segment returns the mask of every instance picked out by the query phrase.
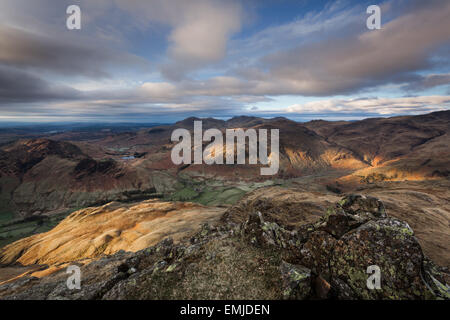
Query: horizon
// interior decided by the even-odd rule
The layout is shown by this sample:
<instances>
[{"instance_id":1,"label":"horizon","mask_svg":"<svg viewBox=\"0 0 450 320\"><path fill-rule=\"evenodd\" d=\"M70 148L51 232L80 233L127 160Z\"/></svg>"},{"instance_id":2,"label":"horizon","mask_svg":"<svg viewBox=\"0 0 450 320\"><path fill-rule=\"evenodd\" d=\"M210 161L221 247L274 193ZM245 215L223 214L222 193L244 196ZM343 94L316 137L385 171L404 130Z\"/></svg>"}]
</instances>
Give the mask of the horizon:
<instances>
[{"instance_id":1,"label":"horizon","mask_svg":"<svg viewBox=\"0 0 450 320\"><path fill-rule=\"evenodd\" d=\"M299 123L306 123L314 121L324 121L333 122L342 121L353 122L371 119L377 119L382 118L386 119L400 117L409 116L411 117L416 116L427 115L442 112L450 111L450 110L440 110L442 111L437 111L408 115L400 114L385 116L381 116L379 115L365 118L344 120L340 118L341 119L334 120L318 118L313 118L303 121L293 119L284 115L269 117L263 116L238 115L229 117L197 116L192 116L173 120L172 122L167 122L147 121L143 120L134 122L132 121L119 121L121 120L113 121L90 120L64 121L53 121L49 122L43 121L42 122L30 120L29 122L23 121L10 121L0 120L0 129L2 129L1 125L6 125L6 128L25 127L34 125L43 126L52 125L56 126L63 125L95 125L114 126L137 125L149 125L153 126L168 125L172 125L185 120L192 118L196 120L206 120L210 119L228 121L234 118L246 117L253 118L260 118L270 120L278 118L282 118Z\"/></svg>"}]
</instances>

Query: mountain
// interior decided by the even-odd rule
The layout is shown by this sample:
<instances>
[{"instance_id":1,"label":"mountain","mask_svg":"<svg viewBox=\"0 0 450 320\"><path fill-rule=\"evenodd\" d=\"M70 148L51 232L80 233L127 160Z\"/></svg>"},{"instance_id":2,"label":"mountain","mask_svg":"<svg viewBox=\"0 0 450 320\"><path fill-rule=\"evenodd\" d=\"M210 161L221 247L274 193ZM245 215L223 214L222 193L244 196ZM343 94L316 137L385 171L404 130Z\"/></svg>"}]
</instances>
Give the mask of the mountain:
<instances>
[{"instance_id":1,"label":"mountain","mask_svg":"<svg viewBox=\"0 0 450 320\"><path fill-rule=\"evenodd\" d=\"M13 212L22 217L70 208L85 207L89 205L103 203L115 200L140 198L155 194L162 190L163 185L156 182L158 177L152 180L152 174L144 175L145 168L134 168L123 163L107 157L94 159L83 151L84 146L64 141L56 141L40 138L42 139L21 140L10 145L4 146L0 152L0 187L1 193L0 212Z\"/></svg>"},{"instance_id":2,"label":"mountain","mask_svg":"<svg viewBox=\"0 0 450 320\"><path fill-rule=\"evenodd\" d=\"M408 179L412 180L448 177L450 173L449 169L450 149L450 111L443 111L424 115L387 118L374 118L352 122L342 122L312 121L304 125L328 141L349 149L361 159L371 166L357 173L366 177L371 175L375 178L385 179L389 180L402 179Z\"/></svg>"},{"instance_id":3,"label":"mountain","mask_svg":"<svg viewBox=\"0 0 450 320\"><path fill-rule=\"evenodd\" d=\"M116 200L128 201L147 198L151 194L160 194L163 198L193 200L207 197L212 185L222 184L222 191L240 183L247 190L254 188L256 183L283 181L294 179L301 184L313 181L318 185L337 191L350 191L362 185L385 181L424 180L446 179L449 174L449 146L450 110L426 115L369 119L351 122L341 121L337 122L315 121L299 123L283 118L266 119L246 116L235 117L228 120L189 118L171 125L164 125L132 131L103 132L101 136L93 134L91 139L81 132L65 132L62 140L55 140L58 136L42 137L37 139L21 140L4 145L0 149L0 212L25 217L36 214L74 209ZM276 176L263 177L259 173L259 165L174 165L169 157L175 142L170 141L173 130L180 128L193 129L194 120L203 122L203 129L217 128L225 134L225 130L231 128L280 130L280 168ZM237 197L238 189L227 201L231 203ZM203 182L204 186L194 185L194 181ZM173 196L175 191L182 195Z\"/></svg>"}]
</instances>

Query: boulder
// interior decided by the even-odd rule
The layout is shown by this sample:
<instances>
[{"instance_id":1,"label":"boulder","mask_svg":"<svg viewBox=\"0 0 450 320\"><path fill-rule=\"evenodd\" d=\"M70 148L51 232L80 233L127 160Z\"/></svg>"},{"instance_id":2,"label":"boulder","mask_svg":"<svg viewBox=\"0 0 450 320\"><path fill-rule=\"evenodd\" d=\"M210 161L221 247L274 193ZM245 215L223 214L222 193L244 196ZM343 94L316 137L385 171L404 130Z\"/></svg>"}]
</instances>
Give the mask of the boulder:
<instances>
[{"instance_id":1,"label":"boulder","mask_svg":"<svg viewBox=\"0 0 450 320\"><path fill-rule=\"evenodd\" d=\"M325 279L330 280L330 271L329 260L333 249L337 241L334 237L327 233L323 231L315 231L310 235L308 240L302 247L300 251L301 255L301 264L311 269L315 274L320 275Z\"/></svg>"},{"instance_id":2,"label":"boulder","mask_svg":"<svg viewBox=\"0 0 450 320\"><path fill-rule=\"evenodd\" d=\"M360 195L350 195L345 197L335 204L335 206L329 208L321 223L318 224L318 228L331 234L336 238L339 238L349 231L371 220L373 220L387 217L386 211L382 202L375 198L371 197L367 197Z\"/></svg>"},{"instance_id":3,"label":"boulder","mask_svg":"<svg viewBox=\"0 0 450 320\"><path fill-rule=\"evenodd\" d=\"M330 267L331 277L340 279L350 287L358 299L423 299L430 298L431 294L422 279L422 264L424 257L420 246L408 224L393 218L386 218L381 220L370 221L344 235L337 241L330 258ZM367 281L368 277L367 268L372 265L379 266L381 273L381 289L368 290Z\"/></svg>"}]
</instances>

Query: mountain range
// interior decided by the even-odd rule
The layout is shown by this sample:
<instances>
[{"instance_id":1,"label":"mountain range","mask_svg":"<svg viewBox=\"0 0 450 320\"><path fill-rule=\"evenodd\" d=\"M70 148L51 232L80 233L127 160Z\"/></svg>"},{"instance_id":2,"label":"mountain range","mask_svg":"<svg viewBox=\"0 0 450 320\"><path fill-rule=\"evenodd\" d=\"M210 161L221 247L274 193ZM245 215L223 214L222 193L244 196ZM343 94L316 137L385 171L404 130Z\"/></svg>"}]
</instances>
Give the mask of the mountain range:
<instances>
[{"instance_id":1,"label":"mountain range","mask_svg":"<svg viewBox=\"0 0 450 320\"><path fill-rule=\"evenodd\" d=\"M258 294L271 298L377 298L426 299L446 296L450 262L449 243L450 206L449 155L450 110L422 115L334 122L319 120L301 123L284 118L235 117L228 120L188 118L175 124L137 127L130 131L94 129L48 133L26 132L32 138L23 138L23 131L7 131L0 153L0 284L0 298L60 298L64 296L58 284L65 268L73 262L83 267L92 282L92 289L67 298L251 298ZM173 164L169 155L176 142L171 141L171 133L179 127L193 131L194 121L202 121L203 129L280 129L280 168L276 176L259 176L259 165L239 165ZM347 257L345 252L382 262L391 261L384 268L400 262L395 272L414 284L407 290L391 275L391 296L373 295L349 275L358 263ZM242 263L244 269L232 269L242 280L248 277L254 259L267 261L266 274L254 275L263 287L246 295L225 285L220 275L209 270L208 262L211 258L219 269ZM148 287L143 279L162 271L174 274L163 281L184 283L183 291L162 292L162 287ZM211 271L218 291L201 291L207 273ZM294 282L292 275L298 273L308 277L308 284ZM334 261L347 272L347 277L335 272L329 261ZM104 278L112 276L115 280L103 285ZM132 279L144 282L140 285L129 284ZM96 265L102 270L98 275L93 270ZM286 287L297 288L287 295ZM376 246L368 243L378 238ZM190 285L199 292L188 291ZM235 253L236 245L243 251Z\"/></svg>"},{"instance_id":2,"label":"mountain range","mask_svg":"<svg viewBox=\"0 0 450 320\"><path fill-rule=\"evenodd\" d=\"M170 161L170 151L174 144L170 139L171 133L177 128L193 129L194 120L201 120L204 129L215 128L223 130L227 128L278 128L280 132L280 170L275 178L286 179L325 175L330 177L328 184L338 190L376 181L432 180L449 177L449 149L450 111L417 116L369 119L349 122L312 121L305 123L299 123L283 118L266 119L251 117L236 117L226 121L209 118L205 119L189 118L171 125L165 125L129 132L109 133L99 138L94 134L91 140L79 139L80 132L70 132L31 139L22 139L2 146L0 150L0 212L11 213L21 217L104 203L114 200L132 200L154 194L165 196L183 188L183 177L205 180L224 180L260 181L269 180L257 174L257 167L253 165L199 165L177 166Z\"/></svg>"}]
</instances>

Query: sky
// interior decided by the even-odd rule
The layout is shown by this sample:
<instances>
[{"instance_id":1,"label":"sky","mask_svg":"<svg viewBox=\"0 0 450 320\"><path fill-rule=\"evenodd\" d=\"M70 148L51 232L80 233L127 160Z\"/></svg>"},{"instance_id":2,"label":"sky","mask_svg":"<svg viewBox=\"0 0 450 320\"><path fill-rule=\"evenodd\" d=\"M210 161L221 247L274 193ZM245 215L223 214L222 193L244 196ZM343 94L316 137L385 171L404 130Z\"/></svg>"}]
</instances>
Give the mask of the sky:
<instances>
[{"instance_id":1,"label":"sky","mask_svg":"<svg viewBox=\"0 0 450 320\"><path fill-rule=\"evenodd\" d=\"M344 120L418 114L450 109L450 0L337 1L307 0L87 0L0 0L0 122L13 121L42 122L65 121L130 122L173 122L192 116L223 118L242 115L269 117L283 116L300 122L315 119ZM66 8L77 4L81 10L81 30L68 30ZM369 15L366 10L369 5L378 5L381 9L381 30L369 30L366 25Z\"/></svg>"}]
</instances>

